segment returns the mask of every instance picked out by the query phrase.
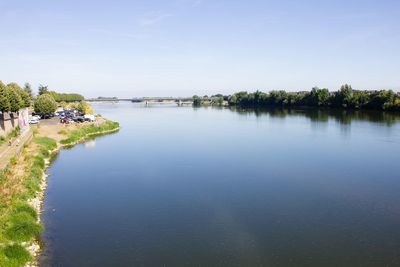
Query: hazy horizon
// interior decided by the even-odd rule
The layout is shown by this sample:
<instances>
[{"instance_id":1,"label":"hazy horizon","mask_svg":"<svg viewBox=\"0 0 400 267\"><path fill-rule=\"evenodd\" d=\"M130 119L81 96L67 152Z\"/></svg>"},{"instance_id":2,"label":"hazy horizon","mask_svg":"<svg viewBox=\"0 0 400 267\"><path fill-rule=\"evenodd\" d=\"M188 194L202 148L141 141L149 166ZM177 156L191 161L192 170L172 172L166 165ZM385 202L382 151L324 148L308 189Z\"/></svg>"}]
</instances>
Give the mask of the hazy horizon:
<instances>
[{"instance_id":1,"label":"hazy horizon","mask_svg":"<svg viewBox=\"0 0 400 267\"><path fill-rule=\"evenodd\" d=\"M186 96L223 93L229 94L242 90L277 90L298 91L309 90L315 86L338 90L342 84L349 83L356 89L392 89L400 92L400 80L398 74L400 58L400 2L386 0L377 2L372 0L334 1L259 1L194 0L148 1L59 1L41 0L32 2L4 0L0 2L0 29L3 34L0 40L0 80L6 83L16 82L22 85L29 81L36 91L39 84L48 85L51 90L82 93L85 97L112 96L123 97L158 96Z\"/></svg>"}]
</instances>

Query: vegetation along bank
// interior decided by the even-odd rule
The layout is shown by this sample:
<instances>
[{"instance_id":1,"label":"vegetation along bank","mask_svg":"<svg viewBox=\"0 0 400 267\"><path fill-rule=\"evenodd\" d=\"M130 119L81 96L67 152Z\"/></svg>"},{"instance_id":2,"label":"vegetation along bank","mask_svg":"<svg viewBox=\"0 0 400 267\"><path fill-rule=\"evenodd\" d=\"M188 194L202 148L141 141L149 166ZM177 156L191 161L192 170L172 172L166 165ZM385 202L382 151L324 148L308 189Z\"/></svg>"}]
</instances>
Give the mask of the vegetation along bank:
<instances>
[{"instance_id":1,"label":"vegetation along bank","mask_svg":"<svg viewBox=\"0 0 400 267\"><path fill-rule=\"evenodd\" d=\"M82 141L92 135L113 132L119 130L119 123L103 119L96 123L86 124L47 126L41 126L35 130L33 141L25 146L20 156L11 160L8 167L0 173L0 266L5 267L30 266L35 266L35 256L39 253L41 244L39 238L44 226L40 222L39 218L41 205L46 185L46 177L44 173L45 169L58 150L64 146L69 146Z\"/></svg>"},{"instance_id":2,"label":"vegetation along bank","mask_svg":"<svg viewBox=\"0 0 400 267\"><path fill-rule=\"evenodd\" d=\"M325 108L354 109L382 110L389 111L400 111L400 95L391 90L354 90L351 86L346 84L341 87L339 91L332 92L325 88L323 89L315 87L310 91L297 92L275 91L265 92L257 91L253 93L249 93L245 91L239 92L232 95L226 96L220 94L209 97L205 96L201 97L197 96L193 96L193 103L195 106L208 105L217 105L215 106L225 105L249 108L276 107L318 107Z\"/></svg>"},{"instance_id":3,"label":"vegetation along bank","mask_svg":"<svg viewBox=\"0 0 400 267\"><path fill-rule=\"evenodd\" d=\"M40 211L46 185L46 179L45 170L60 148L80 143L91 136L119 131L119 123L107 120L99 116L93 122L62 124L55 118L51 119L55 122L24 129L27 131L33 131L33 140L25 144L20 144L23 148L21 153L6 160L10 161L4 170L0 170L0 267L36 266L36 257L40 251L41 247L40 236L44 227L40 220ZM39 86L38 95L34 96L29 84L25 84L24 89L15 83L5 84L0 81L0 122L4 119L6 114L18 117L23 109L42 115L54 115L55 109L66 108L73 109L80 113L93 114L91 107L84 101L82 96L78 94L62 94L47 90L47 86ZM19 124L13 123L13 129L8 132L4 131L10 129L0 129L0 149L16 146L19 146L20 129ZM5 153L1 153L4 157Z\"/></svg>"}]
</instances>

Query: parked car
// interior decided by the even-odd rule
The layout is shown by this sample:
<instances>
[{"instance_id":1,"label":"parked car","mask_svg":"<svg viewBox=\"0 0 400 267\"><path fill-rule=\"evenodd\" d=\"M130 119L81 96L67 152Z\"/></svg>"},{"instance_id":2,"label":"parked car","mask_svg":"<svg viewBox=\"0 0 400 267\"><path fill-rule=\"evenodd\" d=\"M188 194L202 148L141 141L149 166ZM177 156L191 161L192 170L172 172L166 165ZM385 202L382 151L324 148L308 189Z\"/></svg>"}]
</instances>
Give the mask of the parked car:
<instances>
[{"instance_id":1,"label":"parked car","mask_svg":"<svg viewBox=\"0 0 400 267\"><path fill-rule=\"evenodd\" d=\"M50 119L51 117L51 115L49 114L41 114L39 115L41 119Z\"/></svg>"},{"instance_id":2,"label":"parked car","mask_svg":"<svg viewBox=\"0 0 400 267\"><path fill-rule=\"evenodd\" d=\"M75 117L72 119L76 122L80 122L79 123L85 122L85 118L80 116L76 117Z\"/></svg>"},{"instance_id":3,"label":"parked car","mask_svg":"<svg viewBox=\"0 0 400 267\"><path fill-rule=\"evenodd\" d=\"M95 121L95 116L94 115L86 114L88 115L84 115L85 121L91 122Z\"/></svg>"},{"instance_id":4,"label":"parked car","mask_svg":"<svg viewBox=\"0 0 400 267\"><path fill-rule=\"evenodd\" d=\"M38 124L39 123L39 119L35 116L34 118L34 116L30 116L29 119L29 124Z\"/></svg>"},{"instance_id":5,"label":"parked car","mask_svg":"<svg viewBox=\"0 0 400 267\"><path fill-rule=\"evenodd\" d=\"M60 123L68 124L73 123L73 120L72 120L68 118L61 118L60 121Z\"/></svg>"}]
</instances>

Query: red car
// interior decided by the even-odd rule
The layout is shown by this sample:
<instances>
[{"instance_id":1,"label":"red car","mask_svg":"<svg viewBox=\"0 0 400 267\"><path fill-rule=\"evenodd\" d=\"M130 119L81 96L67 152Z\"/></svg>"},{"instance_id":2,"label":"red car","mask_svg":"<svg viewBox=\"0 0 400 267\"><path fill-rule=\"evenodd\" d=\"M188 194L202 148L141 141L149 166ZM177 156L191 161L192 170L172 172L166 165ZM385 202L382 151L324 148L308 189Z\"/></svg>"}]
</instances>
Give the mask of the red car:
<instances>
[{"instance_id":1,"label":"red car","mask_svg":"<svg viewBox=\"0 0 400 267\"><path fill-rule=\"evenodd\" d=\"M64 123L67 124L71 123L71 119L67 118L62 118L61 120L60 118L60 123Z\"/></svg>"}]
</instances>

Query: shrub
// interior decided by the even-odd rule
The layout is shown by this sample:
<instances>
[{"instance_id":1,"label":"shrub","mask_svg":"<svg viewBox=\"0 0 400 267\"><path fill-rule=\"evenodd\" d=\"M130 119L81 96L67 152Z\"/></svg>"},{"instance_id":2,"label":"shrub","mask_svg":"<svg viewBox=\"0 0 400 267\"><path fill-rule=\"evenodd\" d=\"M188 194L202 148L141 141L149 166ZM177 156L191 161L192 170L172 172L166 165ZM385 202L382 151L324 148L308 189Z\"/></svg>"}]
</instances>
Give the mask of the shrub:
<instances>
[{"instance_id":1,"label":"shrub","mask_svg":"<svg viewBox=\"0 0 400 267\"><path fill-rule=\"evenodd\" d=\"M12 214L10 220L11 224L6 229L5 233L8 238L13 241L28 241L35 237L39 236L43 230L43 226L41 224L37 223L35 218L30 214L26 212L21 212L14 214Z\"/></svg>"},{"instance_id":2,"label":"shrub","mask_svg":"<svg viewBox=\"0 0 400 267\"><path fill-rule=\"evenodd\" d=\"M17 161L17 158L14 156L10 158L10 162L12 165L16 165Z\"/></svg>"},{"instance_id":3,"label":"shrub","mask_svg":"<svg viewBox=\"0 0 400 267\"><path fill-rule=\"evenodd\" d=\"M22 266L26 263L30 261L32 257L28 251L23 247L21 245L13 244L14 245L9 245L4 248L3 252L7 259L3 259L3 262L2 266ZM1 258L0 259L0 263L2 263Z\"/></svg>"},{"instance_id":4,"label":"shrub","mask_svg":"<svg viewBox=\"0 0 400 267\"><path fill-rule=\"evenodd\" d=\"M19 203L21 204L18 204L14 207L13 212L14 214L25 213L29 214L35 220L37 220L38 216L37 213L33 207L28 204L24 203Z\"/></svg>"}]
</instances>

